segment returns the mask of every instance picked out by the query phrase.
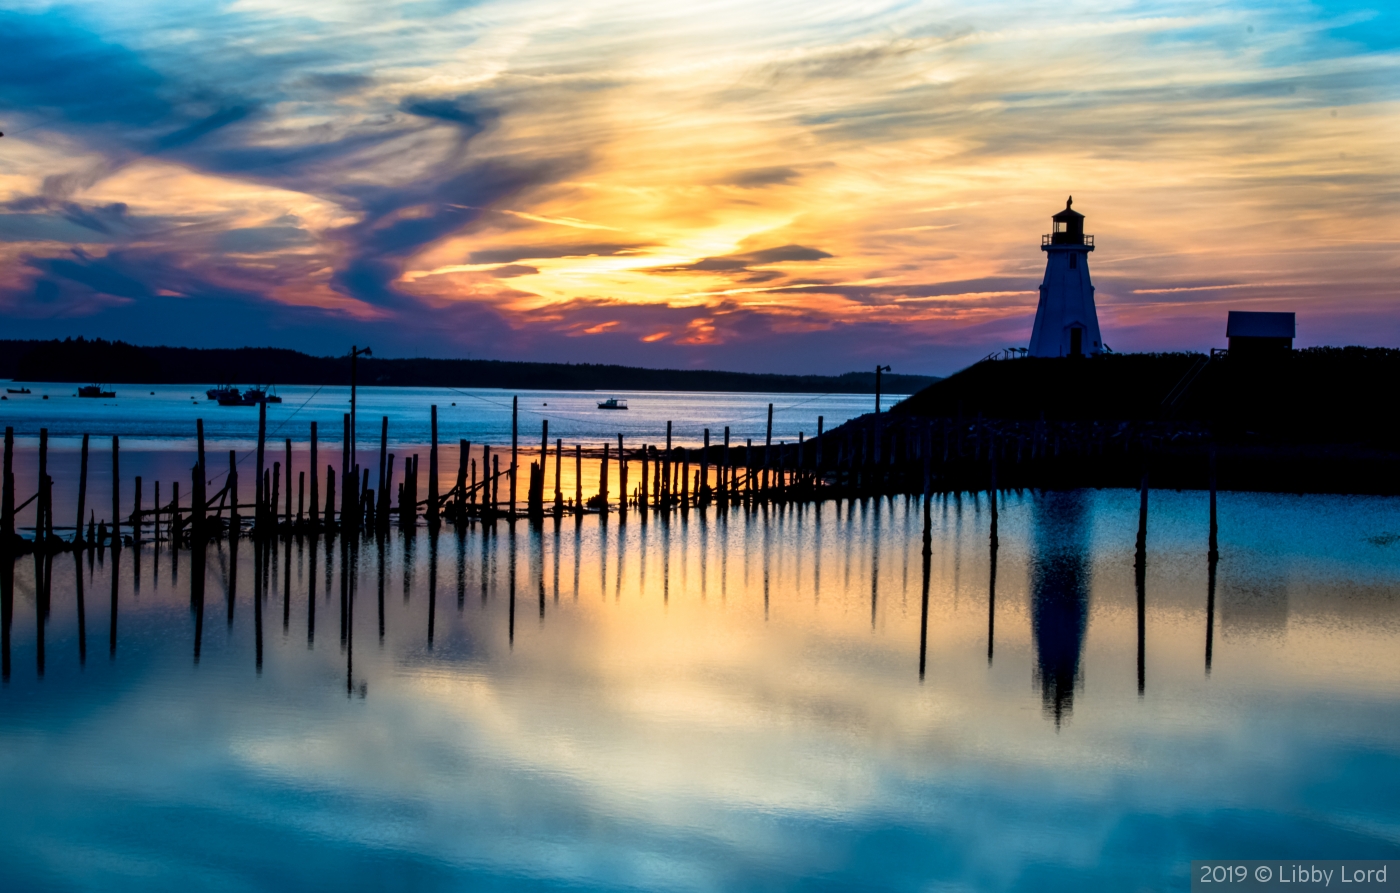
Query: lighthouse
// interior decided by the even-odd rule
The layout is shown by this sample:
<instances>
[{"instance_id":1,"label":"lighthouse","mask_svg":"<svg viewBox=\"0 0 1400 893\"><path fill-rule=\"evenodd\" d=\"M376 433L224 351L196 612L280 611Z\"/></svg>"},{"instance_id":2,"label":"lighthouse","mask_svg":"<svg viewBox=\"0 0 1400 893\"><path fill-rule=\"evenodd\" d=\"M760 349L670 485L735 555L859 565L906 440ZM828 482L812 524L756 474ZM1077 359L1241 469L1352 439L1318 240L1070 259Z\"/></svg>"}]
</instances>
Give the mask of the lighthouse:
<instances>
[{"instance_id":1,"label":"lighthouse","mask_svg":"<svg viewBox=\"0 0 1400 893\"><path fill-rule=\"evenodd\" d=\"M1096 355L1103 352L1087 258L1094 249L1093 236L1084 234L1084 215L1072 210L1072 195L1064 209L1052 217L1053 231L1042 238L1042 250L1048 255L1045 275L1039 290L1039 301L1028 354L1037 357L1066 357Z\"/></svg>"}]
</instances>

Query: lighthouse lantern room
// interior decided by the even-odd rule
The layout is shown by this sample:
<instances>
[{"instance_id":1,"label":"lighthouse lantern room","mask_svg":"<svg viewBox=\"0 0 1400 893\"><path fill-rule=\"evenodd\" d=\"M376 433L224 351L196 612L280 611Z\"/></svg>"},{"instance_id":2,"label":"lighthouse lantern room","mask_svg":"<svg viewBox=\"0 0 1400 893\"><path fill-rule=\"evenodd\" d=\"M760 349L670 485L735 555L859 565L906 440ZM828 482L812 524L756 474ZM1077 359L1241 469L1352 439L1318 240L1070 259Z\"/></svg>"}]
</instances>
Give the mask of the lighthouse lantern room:
<instances>
[{"instance_id":1,"label":"lighthouse lantern room","mask_svg":"<svg viewBox=\"0 0 1400 893\"><path fill-rule=\"evenodd\" d=\"M1087 258L1094 249L1093 236L1084 234L1084 215L1073 211L1071 196L1064 210L1054 215L1052 232L1043 236L1041 249L1047 254L1047 267L1039 292L1039 301L1028 354L1038 357L1062 357L1095 355L1103 352Z\"/></svg>"}]
</instances>

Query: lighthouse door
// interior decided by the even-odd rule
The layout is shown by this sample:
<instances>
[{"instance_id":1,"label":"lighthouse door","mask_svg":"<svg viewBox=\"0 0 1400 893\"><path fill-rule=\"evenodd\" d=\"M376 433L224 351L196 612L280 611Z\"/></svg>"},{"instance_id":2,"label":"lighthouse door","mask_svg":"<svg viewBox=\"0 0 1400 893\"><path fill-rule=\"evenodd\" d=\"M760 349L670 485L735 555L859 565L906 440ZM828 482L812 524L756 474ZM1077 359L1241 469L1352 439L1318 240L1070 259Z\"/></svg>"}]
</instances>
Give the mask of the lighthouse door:
<instances>
[{"instance_id":1,"label":"lighthouse door","mask_svg":"<svg viewBox=\"0 0 1400 893\"><path fill-rule=\"evenodd\" d=\"M1075 357L1083 356L1083 329L1079 327L1073 327L1070 331L1070 356Z\"/></svg>"}]
</instances>

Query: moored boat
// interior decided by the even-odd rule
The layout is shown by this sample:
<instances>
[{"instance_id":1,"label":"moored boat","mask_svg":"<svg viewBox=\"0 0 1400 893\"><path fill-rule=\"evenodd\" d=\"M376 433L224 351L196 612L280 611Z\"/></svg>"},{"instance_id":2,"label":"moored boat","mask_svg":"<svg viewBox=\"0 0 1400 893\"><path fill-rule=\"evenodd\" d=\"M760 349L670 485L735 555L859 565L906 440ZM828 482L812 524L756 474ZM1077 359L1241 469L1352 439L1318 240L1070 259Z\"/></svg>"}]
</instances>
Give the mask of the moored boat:
<instances>
[{"instance_id":1,"label":"moored boat","mask_svg":"<svg viewBox=\"0 0 1400 893\"><path fill-rule=\"evenodd\" d=\"M620 400L617 398L611 398L597 403L598 410L627 410L628 408L626 400Z\"/></svg>"},{"instance_id":2,"label":"moored boat","mask_svg":"<svg viewBox=\"0 0 1400 893\"><path fill-rule=\"evenodd\" d=\"M31 390L27 388L14 389L12 388L7 388L7 394L31 394Z\"/></svg>"},{"instance_id":3,"label":"moored boat","mask_svg":"<svg viewBox=\"0 0 1400 893\"><path fill-rule=\"evenodd\" d=\"M114 391L104 391L100 385L90 385L78 388L77 396L83 398L113 398L116 396Z\"/></svg>"}]
</instances>

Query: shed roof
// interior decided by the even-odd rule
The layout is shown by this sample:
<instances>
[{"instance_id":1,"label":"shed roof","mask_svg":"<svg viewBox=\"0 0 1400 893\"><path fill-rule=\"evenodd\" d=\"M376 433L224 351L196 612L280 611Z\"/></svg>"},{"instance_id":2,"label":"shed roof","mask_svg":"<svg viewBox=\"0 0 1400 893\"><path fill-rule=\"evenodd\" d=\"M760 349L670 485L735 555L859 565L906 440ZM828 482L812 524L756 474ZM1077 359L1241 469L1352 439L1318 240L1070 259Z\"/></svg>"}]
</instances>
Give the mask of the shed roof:
<instances>
[{"instance_id":1,"label":"shed roof","mask_svg":"<svg viewBox=\"0 0 1400 893\"><path fill-rule=\"evenodd\" d=\"M1227 337L1294 338L1296 333L1295 312L1265 312L1229 311L1227 322Z\"/></svg>"}]
</instances>

